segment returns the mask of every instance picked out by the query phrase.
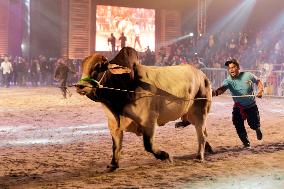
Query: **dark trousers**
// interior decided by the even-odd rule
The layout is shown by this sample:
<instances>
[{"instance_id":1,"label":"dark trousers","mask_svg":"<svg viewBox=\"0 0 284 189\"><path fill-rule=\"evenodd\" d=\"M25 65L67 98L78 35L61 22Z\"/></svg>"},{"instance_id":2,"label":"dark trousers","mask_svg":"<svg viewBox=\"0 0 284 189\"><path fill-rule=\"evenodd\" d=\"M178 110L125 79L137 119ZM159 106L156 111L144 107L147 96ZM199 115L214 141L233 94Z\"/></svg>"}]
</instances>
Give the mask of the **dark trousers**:
<instances>
[{"instance_id":1,"label":"dark trousers","mask_svg":"<svg viewBox=\"0 0 284 189\"><path fill-rule=\"evenodd\" d=\"M23 72L18 72L17 75L17 83L20 87L21 86L25 85L25 73Z\"/></svg>"},{"instance_id":2,"label":"dark trousers","mask_svg":"<svg viewBox=\"0 0 284 189\"><path fill-rule=\"evenodd\" d=\"M32 86L37 86L38 85L38 81L39 75L37 72L31 72L31 78Z\"/></svg>"},{"instance_id":3,"label":"dark trousers","mask_svg":"<svg viewBox=\"0 0 284 189\"><path fill-rule=\"evenodd\" d=\"M10 74L6 73L7 74L3 74L3 78L5 87L9 87L10 85Z\"/></svg>"},{"instance_id":4,"label":"dark trousers","mask_svg":"<svg viewBox=\"0 0 284 189\"><path fill-rule=\"evenodd\" d=\"M66 84L67 84L67 80L63 79L65 80L61 80L60 83L60 88L64 99L65 98L66 98L67 89Z\"/></svg>"},{"instance_id":5,"label":"dark trousers","mask_svg":"<svg viewBox=\"0 0 284 189\"><path fill-rule=\"evenodd\" d=\"M116 44L112 45L112 53L115 53L115 45Z\"/></svg>"},{"instance_id":6,"label":"dark trousers","mask_svg":"<svg viewBox=\"0 0 284 189\"><path fill-rule=\"evenodd\" d=\"M249 143L249 142L246 130L244 124L244 120L240 112L240 108L238 107L234 107L233 110L232 115L232 120L235 127L238 135L240 139L243 143ZM260 127L260 118L258 108L256 104L253 105L248 108L244 108L244 111L247 115L247 122L251 129L255 130Z\"/></svg>"}]
</instances>

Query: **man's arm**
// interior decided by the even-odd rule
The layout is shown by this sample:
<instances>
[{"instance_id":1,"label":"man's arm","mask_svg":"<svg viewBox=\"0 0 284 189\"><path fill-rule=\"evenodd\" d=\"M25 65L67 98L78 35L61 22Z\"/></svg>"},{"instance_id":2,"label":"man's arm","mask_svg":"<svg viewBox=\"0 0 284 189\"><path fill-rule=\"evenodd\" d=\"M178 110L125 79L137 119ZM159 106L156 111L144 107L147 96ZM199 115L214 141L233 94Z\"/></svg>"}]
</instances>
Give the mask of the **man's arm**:
<instances>
[{"instance_id":1,"label":"man's arm","mask_svg":"<svg viewBox=\"0 0 284 189\"><path fill-rule=\"evenodd\" d=\"M222 86L217 89L215 90L212 90L212 96L217 96L223 94L227 89L227 87L226 86Z\"/></svg>"},{"instance_id":2,"label":"man's arm","mask_svg":"<svg viewBox=\"0 0 284 189\"><path fill-rule=\"evenodd\" d=\"M257 93L256 97L261 98L262 98L264 89L263 90L263 85L261 81L259 80L257 80L256 84L258 89L258 93Z\"/></svg>"},{"instance_id":3,"label":"man's arm","mask_svg":"<svg viewBox=\"0 0 284 189\"><path fill-rule=\"evenodd\" d=\"M256 76L254 74L250 73L251 77L251 81L256 84L258 91L256 95L256 97L261 98L262 98L264 89L263 84L260 79Z\"/></svg>"}]
</instances>

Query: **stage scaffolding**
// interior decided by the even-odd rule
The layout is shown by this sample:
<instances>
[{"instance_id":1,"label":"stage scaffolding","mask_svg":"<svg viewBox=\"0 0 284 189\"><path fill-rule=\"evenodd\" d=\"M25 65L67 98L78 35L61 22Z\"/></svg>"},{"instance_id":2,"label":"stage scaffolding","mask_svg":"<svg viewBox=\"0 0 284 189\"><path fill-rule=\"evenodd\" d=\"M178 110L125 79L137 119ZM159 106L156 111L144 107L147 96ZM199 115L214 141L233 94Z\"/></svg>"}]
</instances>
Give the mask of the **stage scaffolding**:
<instances>
[{"instance_id":1,"label":"stage scaffolding","mask_svg":"<svg viewBox=\"0 0 284 189\"><path fill-rule=\"evenodd\" d=\"M204 35L206 31L206 21L207 13L206 15L207 9L207 0L198 0L198 9L197 26L197 30L198 38Z\"/></svg>"}]
</instances>

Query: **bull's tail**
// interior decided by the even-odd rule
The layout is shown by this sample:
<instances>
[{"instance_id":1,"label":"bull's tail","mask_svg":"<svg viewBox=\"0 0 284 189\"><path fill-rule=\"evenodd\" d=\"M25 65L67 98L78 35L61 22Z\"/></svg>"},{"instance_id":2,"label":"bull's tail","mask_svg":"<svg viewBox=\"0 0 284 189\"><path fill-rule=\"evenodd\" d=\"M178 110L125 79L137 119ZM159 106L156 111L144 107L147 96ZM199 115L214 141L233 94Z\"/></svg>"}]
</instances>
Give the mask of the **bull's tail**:
<instances>
[{"instance_id":1,"label":"bull's tail","mask_svg":"<svg viewBox=\"0 0 284 189\"><path fill-rule=\"evenodd\" d=\"M209 113L211 107L212 97L212 91L211 84L208 78L206 76L204 79L204 86L205 94L207 101L208 105L207 106L207 113Z\"/></svg>"}]
</instances>

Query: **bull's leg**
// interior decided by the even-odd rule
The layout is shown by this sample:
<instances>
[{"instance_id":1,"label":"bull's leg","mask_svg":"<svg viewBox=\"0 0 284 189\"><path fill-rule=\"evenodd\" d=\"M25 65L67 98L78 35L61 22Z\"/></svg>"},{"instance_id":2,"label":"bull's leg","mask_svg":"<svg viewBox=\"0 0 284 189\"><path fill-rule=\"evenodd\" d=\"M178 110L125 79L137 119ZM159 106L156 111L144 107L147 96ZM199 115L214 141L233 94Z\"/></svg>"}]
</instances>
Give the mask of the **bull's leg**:
<instances>
[{"instance_id":1,"label":"bull's leg","mask_svg":"<svg viewBox=\"0 0 284 189\"><path fill-rule=\"evenodd\" d=\"M113 155L110 166L109 164L108 166L108 171L111 172L119 168L119 161L121 153L123 137L123 131L122 131L119 129L114 129L116 130L111 130L112 139L113 143L112 150L113 148Z\"/></svg>"},{"instance_id":2,"label":"bull's leg","mask_svg":"<svg viewBox=\"0 0 284 189\"><path fill-rule=\"evenodd\" d=\"M196 133L197 131L198 144L197 159L201 159L199 160L204 161L204 157L206 142L206 124L205 126L206 115L198 115L195 123ZM208 142L209 146L211 145Z\"/></svg>"},{"instance_id":3,"label":"bull's leg","mask_svg":"<svg viewBox=\"0 0 284 189\"><path fill-rule=\"evenodd\" d=\"M197 159L201 159L199 160L204 161L204 155L206 140L204 134L202 130L202 126L198 125L196 125L196 129L198 140L198 144Z\"/></svg>"},{"instance_id":4,"label":"bull's leg","mask_svg":"<svg viewBox=\"0 0 284 189\"><path fill-rule=\"evenodd\" d=\"M205 152L207 152L211 154L215 153L214 152L212 146L208 143L210 142L206 141L205 148ZM205 126L205 131L204 132L207 139L208 134L207 133L207 129Z\"/></svg>"},{"instance_id":5,"label":"bull's leg","mask_svg":"<svg viewBox=\"0 0 284 189\"><path fill-rule=\"evenodd\" d=\"M164 160L169 160L171 162L172 160L167 152L163 151L156 147L154 143L155 131L155 127L151 128L145 128L143 131L143 136L144 146L146 151L152 153L157 159Z\"/></svg>"},{"instance_id":6,"label":"bull's leg","mask_svg":"<svg viewBox=\"0 0 284 189\"><path fill-rule=\"evenodd\" d=\"M211 145L207 141L207 133L206 124L207 118L211 103L210 99L210 95L212 94L209 94L210 90L207 91L208 95L206 95L209 100L203 101L195 101L193 105L188 111L187 116L188 114L188 120L190 120L195 126L197 134L198 141L198 145L197 158L201 160L202 161L204 161L204 156L205 150L210 153L214 153L213 152ZM201 95L197 97L205 97Z\"/></svg>"}]
</instances>

